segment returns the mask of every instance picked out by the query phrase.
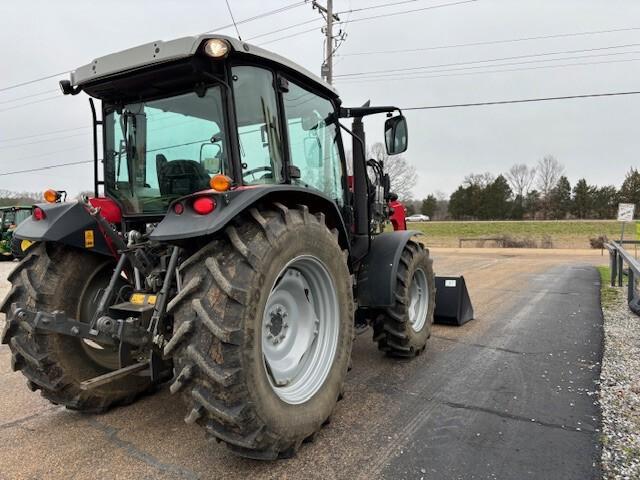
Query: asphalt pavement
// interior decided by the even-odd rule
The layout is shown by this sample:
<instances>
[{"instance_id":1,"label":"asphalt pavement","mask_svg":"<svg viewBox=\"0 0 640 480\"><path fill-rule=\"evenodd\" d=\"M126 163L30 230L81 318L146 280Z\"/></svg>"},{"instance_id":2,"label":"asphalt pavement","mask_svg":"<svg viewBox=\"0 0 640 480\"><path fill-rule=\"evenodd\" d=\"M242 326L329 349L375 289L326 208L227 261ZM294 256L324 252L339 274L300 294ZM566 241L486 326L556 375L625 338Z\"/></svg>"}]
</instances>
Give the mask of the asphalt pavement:
<instances>
[{"instance_id":1,"label":"asphalt pavement","mask_svg":"<svg viewBox=\"0 0 640 480\"><path fill-rule=\"evenodd\" d=\"M433 251L436 275L465 274L477 317L463 327L435 326L425 354L411 361L392 360L378 353L368 330L354 341L353 368L348 377L345 398L339 403L331 423L293 459L264 463L236 458L221 444L206 441L199 427L182 422L186 412L179 399L170 395L166 387L128 407L119 408L103 415L84 415L52 405L28 390L21 374L10 370L10 355L7 346L0 346L0 479L27 478L65 479L108 478L137 479L255 478L418 479L599 479L599 415L595 392L602 352L602 318L599 305L599 276L593 265L606 261L597 252L439 249ZM0 264L0 277L5 278L11 264ZM2 281L0 294L6 293L8 285Z\"/></svg>"}]
</instances>

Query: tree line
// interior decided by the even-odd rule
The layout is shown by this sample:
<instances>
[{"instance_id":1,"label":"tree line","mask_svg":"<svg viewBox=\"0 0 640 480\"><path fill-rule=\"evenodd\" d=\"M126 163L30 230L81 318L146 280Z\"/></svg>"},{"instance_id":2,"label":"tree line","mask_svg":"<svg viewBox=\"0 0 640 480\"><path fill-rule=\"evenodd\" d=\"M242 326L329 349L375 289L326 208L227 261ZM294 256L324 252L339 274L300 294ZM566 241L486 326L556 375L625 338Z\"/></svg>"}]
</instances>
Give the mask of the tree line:
<instances>
[{"instance_id":1,"label":"tree line","mask_svg":"<svg viewBox=\"0 0 640 480\"><path fill-rule=\"evenodd\" d=\"M547 155L533 167L523 164L515 164L506 173L495 176L489 173L467 175L462 183L447 200L442 194L430 194L424 200L406 202L409 214L421 213L433 219L482 220L521 220L525 219L558 220L573 218L582 219L611 219L616 217L618 203L635 203L640 210L640 172L633 167L628 171L620 188L612 185L602 186L591 185L582 177L573 186L565 174L564 166L553 156Z\"/></svg>"}]
</instances>

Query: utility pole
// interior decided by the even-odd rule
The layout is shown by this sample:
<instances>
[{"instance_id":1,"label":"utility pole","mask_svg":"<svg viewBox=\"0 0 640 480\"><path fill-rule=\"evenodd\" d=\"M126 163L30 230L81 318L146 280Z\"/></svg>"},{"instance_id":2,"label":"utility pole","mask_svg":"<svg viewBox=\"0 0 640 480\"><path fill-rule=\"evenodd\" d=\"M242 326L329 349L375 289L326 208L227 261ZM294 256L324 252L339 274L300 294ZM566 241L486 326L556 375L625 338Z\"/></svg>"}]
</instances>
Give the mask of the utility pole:
<instances>
[{"instance_id":1,"label":"utility pole","mask_svg":"<svg viewBox=\"0 0 640 480\"><path fill-rule=\"evenodd\" d=\"M317 8L326 21L326 26L324 27L324 31L326 39L325 41L324 60L321 66L321 76L327 83L331 84L333 77L333 59L335 40L342 37L342 32L334 36L333 31L334 20L338 22L340 21L338 15L333 13L333 0L327 0L327 6L325 7L321 5L315 0L313 0L312 5L313 9Z\"/></svg>"}]
</instances>

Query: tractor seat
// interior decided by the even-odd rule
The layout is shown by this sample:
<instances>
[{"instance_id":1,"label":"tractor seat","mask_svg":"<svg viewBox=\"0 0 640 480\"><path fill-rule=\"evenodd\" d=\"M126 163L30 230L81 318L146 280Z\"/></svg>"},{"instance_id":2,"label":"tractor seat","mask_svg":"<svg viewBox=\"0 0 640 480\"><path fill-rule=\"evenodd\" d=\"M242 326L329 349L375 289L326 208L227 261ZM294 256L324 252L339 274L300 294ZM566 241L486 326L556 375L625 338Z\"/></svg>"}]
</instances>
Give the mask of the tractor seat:
<instances>
[{"instance_id":1,"label":"tractor seat","mask_svg":"<svg viewBox=\"0 0 640 480\"><path fill-rule=\"evenodd\" d=\"M156 156L156 164L158 176L160 193L162 195L185 195L209 188L209 184L210 178L203 166L199 162L192 160L176 160L168 161L164 155L160 154Z\"/></svg>"}]
</instances>

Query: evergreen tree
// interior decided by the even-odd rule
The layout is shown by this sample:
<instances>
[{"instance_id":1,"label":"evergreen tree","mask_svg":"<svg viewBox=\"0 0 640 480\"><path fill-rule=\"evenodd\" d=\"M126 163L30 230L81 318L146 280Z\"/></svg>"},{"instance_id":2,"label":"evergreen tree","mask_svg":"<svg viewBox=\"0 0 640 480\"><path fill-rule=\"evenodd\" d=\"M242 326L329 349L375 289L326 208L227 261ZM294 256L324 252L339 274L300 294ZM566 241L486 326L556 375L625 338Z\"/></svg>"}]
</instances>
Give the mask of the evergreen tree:
<instances>
[{"instance_id":1,"label":"evergreen tree","mask_svg":"<svg viewBox=\"0 0 640 480\"><path fill-rule=\"evenodd\" d=\"M471 203L471 187L467 187L459 186L457 190L451 195L448 207L450 215L455 219L463 219L472 216Z\"/></svg>"},{"instance_id":2,"label":"evergreen tree","mask_svg":"<svg viewBox=\"0 0 640 480\"><path fill-rule=\"evenodd\" d=\"M573 190L573 212L576 217L580 219L588 218L591 213L593 203L593 199L595 191L595 187L589 186L584 178L577 182Z\"/></svg>"},{"instance_id":3,"label":"evergreen tree","mask_svg":"<svg viewBox=\"0 0 640 480\"><path fill-rule=\"evenodd\" d=\"M509 217L510 211L510 199L513 192L504 176L500 175L484 188L481 193L482 202L478 211L478 216L483 219L505 219Z\"/></svg>"},{"instance_id":4,"label":"evergreen tree","mask_svg":"<svg viewBox=\"0 0 640 480\"><path fill-rule=\"evenodd\" d=\"M511 213L510 218L517 220L522 220L525 212L524 207L524 200L521 195L517 195L512 203Z\"/></svg>"},{"instance_id":5,"label":"evergreen tree","mask_svg":"<svg viewBox=\"0 0 640 480\"><path fill-rule=\"evenodd\" d=\"M536 219L536 214L540 208L541 201L540 198L540 193L536 190L532 190L525 197L523 206L525 215L530 219Z\"/></svg>"},{"instance_id":6,"label":"evergreen tree","mask_svg":"<svg viewBox=\"0 0 640 480\"><path fill-rule=\"evenodd\" d=\"M635 214L637 219L639 214L640 206L640 172L636 169L632 168L626 175L625 179L619 192L619 201L622 203L632 203L636 205L636 210Z\"/></svg>"},{"instance_id":7,"label":"evergreen tree","mask_svg":"<svg viewBox=\"0 0 640 480\"><path fill-rule=\"evenodd\" d=\"M549 209L551 218L560 220L565 218L570 213L572 200L571 197L571 186L566 176L560 176L556 185L551 191L549 197Z\"/></svg>"},{"instance_id":8,"label":"evergreen tree","mask_svg":"<svg viewBox=\"0 0 640 480\"><path fill-rule=\"evenodd\" d=\"M599 188L594 192L593 205L593 210L596 216L601 219L610 219L615 218L617 210L618 198L618 192L614 186L605 186L600 188Z\"/></svg>"},{"instance_id":9,"label":"evergreen tree","mask_svg":"<svg viewBox=\"0 0 640 480\"><path fill-rule=\"evenodd\" d=\"M437 206L437 198L431 194L426 197L428 198L422 200L421 213L430 217L430 219L433 219Z\"/></svg>"}]
</instances>

